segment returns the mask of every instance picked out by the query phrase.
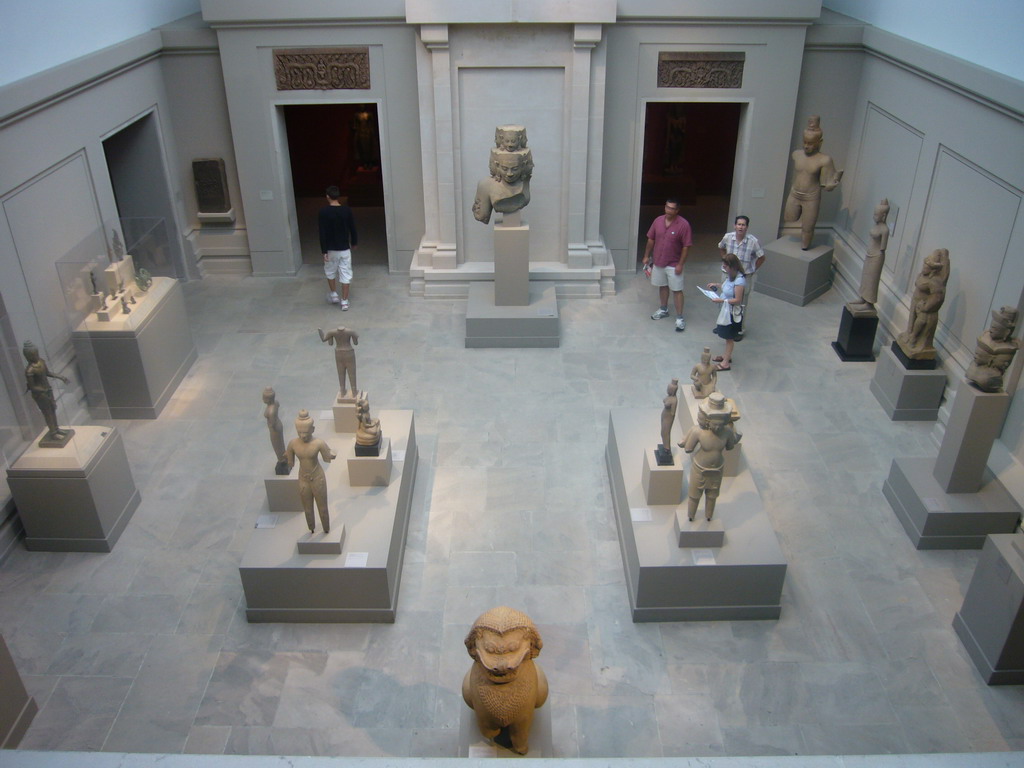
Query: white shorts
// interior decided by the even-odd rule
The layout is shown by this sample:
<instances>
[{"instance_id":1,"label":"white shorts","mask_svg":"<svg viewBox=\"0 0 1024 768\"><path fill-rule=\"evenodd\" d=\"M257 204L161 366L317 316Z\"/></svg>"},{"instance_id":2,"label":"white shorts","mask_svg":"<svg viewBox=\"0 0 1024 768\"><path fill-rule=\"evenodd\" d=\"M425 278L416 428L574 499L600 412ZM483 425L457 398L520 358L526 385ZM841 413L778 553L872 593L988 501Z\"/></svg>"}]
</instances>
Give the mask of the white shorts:
<instances>
[{"instance_id":1,"label":"white shorts","mask_svg":"<svg viewBox=\"0 0 1024 768\"><path fill-rule=\"evenodd\" d=\"M679 292L684 290L684 277L682 273L676 274L674 266L668 267L660 267L655 265L652 270L651 279L651 284L658 287L667 285L672 292Z\"/></svg>"},{"instance_id":2,"label":"white shorts","mask_svg":"<svg viewBox=\"0 0 1024 768\"><path fill-rule=\"evenodd\" d=\"M328 279L337 279L343 284L350 284L352 279L352 269L351 250L346 250L342 251L327 251L327 259L324 263L324 271Z\"/></svg>"}]
</instances>

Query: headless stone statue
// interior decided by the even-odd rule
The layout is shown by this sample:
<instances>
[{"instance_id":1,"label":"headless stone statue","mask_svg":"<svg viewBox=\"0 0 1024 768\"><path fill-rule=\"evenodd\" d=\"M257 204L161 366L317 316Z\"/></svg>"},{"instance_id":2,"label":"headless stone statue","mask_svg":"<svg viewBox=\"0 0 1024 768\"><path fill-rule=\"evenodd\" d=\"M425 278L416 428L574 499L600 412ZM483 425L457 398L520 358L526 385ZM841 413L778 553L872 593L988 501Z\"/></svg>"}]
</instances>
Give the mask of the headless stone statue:
<instances>
[{"instance_id":1,"label":"headless stone statue","mask_svg":"<svg viewBox=\"0 0 1024 768\"><path fill-rule=\"evenodd\" d=\"M497 211L503 214L517 212L530 203L530 182L533 171L532 151L527 148L526 129L522 126L508 125L497 127L495 131L495 147L490 150L489 165L489 177L479 182L472 210L474 217L482 223L489 223L492 211Z\"/></svg>"},{"instance_id":2,"label":"headless stone statue","mask_svg":"<svg viewBox=\"0 0 1024 768\"><path fill-rule=\"evenodd\" d=\"M843 170L836 171L831 157L820 152L823 138L819 116L810 116L803 134L803 148L792 152L794 172L793 182L784 208L784 220L788 223L798 222L801 229L801 248L808 251L812 241L820 206L821 190L830 191L837 187L843 175Z\"/></svg>"},{"instance_id":3,"label":"headless stone statue","mask_svg":"<svg viewBox=\"0 0 1024 768\"><path fill-rule=\"evenodd\" d=\"M354 398L358 393L356 382L356 360L353 345L358 345L358 333L344 327L325 332L320 329L317 330L321 341L335 347L335 359L341 396ZM345 382L347 376L350 386L350 393L346 391Z\"/></svg>"},{"instance_id":4,"label":"headless stone statue","mask_svg":"<svg viewBox=\"0 0 1024 768\"><path fill-rule=\"evenodd\" d=\"M984 392L999 392L1003 390L1003 377L1020 346L1020 340L1011 338L1014 332L1018 316L1017 308L1005 306L997 310L993 310L991 327L978 338L973 361L967 370L966 379L975 387Z\"/></svg>"},{"instance_id":5,"label":"headless stone statue","mask_svg":"<svg viewBox=\"0 0 1024 768\"><path fill-rule=\"evenodd\" d=\"M270 440L276 459L275 474L280 475L289 475L289 467L285 456L286 450L283 433L283 426L279 416L280 406L276 399L276 394L274 388L268 387L263 390L262 399L266 406L264 413L269 432Z\"/></svg>"},{"instance_id":6,"label":"headless stone statue","mask_svg":"<svg viewBox=\"0 0 1024 768\"><path fill-rule=\"evenodd\" d=\"M659 466L669 466L673 464L671 444L671 432L676 416L678 401L678 379L673 378L667 388L667 395L663 401L663 410L661 416L661 441L656 450L655 455Z\"/></svg>"},{"instance_id":7,"label":"headless stone statue","mask_svg":"<svg viewBox=\"0 0 1024 768\"><path fill-rule=\"evenodd\" d=\"M74 434L73 430L59 428L57 419L56 400L48 379L56 379L68 384L67 378L50 372L45 361L41 359L38 348L30 341L25 341L23 348L23 354L28 363L25 371L26 389L31 395L42 414L48 430L38 445L43 448L52 447L57 448L65 446Z\"/></svg>"},{"instance_id":8,"label":"headless stone statue","mask_svg":"<svg viewBox=\"0 0 1024 768\"><path fill-rule=\"evenodd\" d=\"M717 366L711 362L711 352L710 347L704 347L701 355L700 362L692 368L690 376L692 383L691 391L696 399L704 399L712 392L716 391L717 385Z\"/></svg>"},{"instance_id":9,"label":"headless stone statue","mask_svg":"<svg viewBox=\"0 0 1024 768\"><path fill-rule=\"evenodd\" d=\"M705 515L708 522L713 518L716 502L720 492L724 467L724 451L734 448L742 438L731 425L736 419L736 413L728 399L719 392L714 392L700 402L697 414L697 424L690 429L680 445L686 453L692 454L688 493L688 519L694 521L702 494L705 500Z\"/></svg>"},{"instance_id":10,"label":"headless stone statue","mask_svg":"<svg viewBox=\"0 0 1024 768\"><path fill-rule=\"evenodd\" d=\"M936 351L933 346L939 310L945 300L946 286L950 272L950 265L948 249L936 249L924 261L921 272L915 282L915 287L911 300L907 330L897 337L896 342L904 354L910 359L927 360L935 359Z\"/></svg>"},{"instance_id":11,"label":"headless stone statue","mask_svg":"<svg viewBox=\"0 0 1024 768\"><path fill-rule=\"evenodd\" d=\"M878 316L874 305L877 301L878 288L885 259L885 254L890 233L886 220L890 209L888 199L883 199L874 210L874 225L869 233L869 243L861 278L858 301L847 303L847 307L854 316Z\"/></svg>"},{"instance_id":12,"label":"headless stone statue","mask_svg":"<svg viewBox=\"0 0 1024 768\"><path fill-rule=\"evenodd\" d=\"M313 438L314 424L307 410L299 410L295 425L298 436L290 441L285 452L285 456L289 473L297 458L299 462L299 493L307 525L312 534L315 530L314 501L318 511L324 534L330 531L326 477L318 457L329 463L337 456L323 440Z\"/></svg>"}]
</instances>

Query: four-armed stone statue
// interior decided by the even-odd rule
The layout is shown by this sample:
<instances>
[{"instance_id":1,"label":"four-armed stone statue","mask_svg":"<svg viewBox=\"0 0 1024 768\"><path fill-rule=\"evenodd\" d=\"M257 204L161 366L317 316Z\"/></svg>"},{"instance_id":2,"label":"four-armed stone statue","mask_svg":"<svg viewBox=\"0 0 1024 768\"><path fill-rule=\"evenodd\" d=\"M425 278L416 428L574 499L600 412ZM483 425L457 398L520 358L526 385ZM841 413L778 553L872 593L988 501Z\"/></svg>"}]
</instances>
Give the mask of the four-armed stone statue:
<instances>
[{"instance_id":1,"label":"four-armed stone statue","mask_svg":"<svg viewBox=\"0 0 1024 768\"><path fill-rule=\"evenodd\" d=\"M885 254L890 233L886 220L890 209L888 199L883 199L875 209L873 214L874 224L869 233L869 245L862 273L859 291L859 300L845 304L854 316L878 316L874 305L877 301L878 288L885 259Z\"/></svg>"},{"instance_id":2,"label":"four-armed stone statue","mask_svg":"<svg viewBox=\"0 0 1024 768\"><path fill-rule=\"evenodd\" d=\"M44 448L57 448L65 446L74 434L74 430L58 428L55 398L48 379L56 379L68 384L68 378L50 372L45 361L41 360L38 348L30 341L25 341L23 348L23 354L28 363L25 371L26 389L32 396L42 414L48 430L37 446Z\"/></svg>"},{"instance_id":3,"label":"four-armed stone statue","mask_svg":"<svg viewBox=\"0 0 1024 768\"><path fill-rule=\"evenodd\" d=\"M844 171L835 169L832 158L820 152L823 136L820 124L820 117L815 115L808 118L807 128L803 131L803 148L792 152L794 171L793 183L784 208L784 220L788 223L799 222L801 229L801 246L804 251L810 248L819 211L821 188L830 191L838 187Z\"/></svg>"},{"instance_id":4,"label":"four-armed stone statue","mask_svg":"<svg viewBox=\"0 0 1024 768\"><path fill-rule=\"evenodd\" d=\"M517 212L530 203L530 181L533 171L532 151L527 146L526 127L515 125L497 126L495 133L495 147L490 150L489 165L490 176L479 182L472 210L474 217L482 223L489 223L492 210L505 214Z\"/></svg>"},{"instance_id":5,"label":"four-armed stone statue","mask_svg":"<svg viewBox=\"0 0 1024 768\"><path fill-rule=\"evenodd\" d=\"M704 347L701 355L700 362L692 368L690 376L692 383L691 391L696 399L704 399L717 389L717 367L711 360L711 352L710 347Z\"/></svg>"},{"instance_id":6,"label":"four-armed stone statue","mask_svg":"<svg viewBox=\"0 0 1024 768\"><path fill-rule=\"evenodd\" d=\"M280 475L289 475L289 469L285 454L286 448L284 441L283 426L279 416L280 405L276 400L275 390L271 387L266 387L262 394L262 399L266 406L264 413L270 436L270 441L276 457L275 474Z\"/></svg>"},{"instance_id":7,"label":"four-armed stone statue","mask_svg":"<svg viewBox=\"0 0 1024 768\"><path fill-rule=\"evenodd\" d=\"M339 399L347 397L353 399L359 395L356 383L356 360L353 345L358 345L358 333L344 327L340 327L325 333L322 329L317 329L321 341L335 347L335 359L340 390ZM347 393L345 385L347 375L351 390Z\"/></svg>"},{"instance_id":8,"label":"four-armed stone statue","mask_svg":"<svg viewBox=\"0 0 1024 768\"><path fill-rule=\"evenodd\" d=\"M679 446L692 455L688 487L688 517L690 521L694 520L702 493L705 498L705 511L708 522L713 518L715 506L721 487L725 461L723 452L736 446L742 437L731 425L738 418L730 401L719 392L713 392L699 403L697 415L697 424L691 428Z\"/></svg>"},{"instance_id":9,"label":"four-armed stone statue","mask_svg":"<svg viewBox=\"0 0 1024 768\"><path fill-rule=\"evenodd\" d=\"M520 754L527 754L529 747L529 736L535 709L546 703L548 686L544 673L533 661L543 648L540 634L528 616L520 611L502 606L487 611L476 620L465 640L467 650L474 662L463 681L462 692L466 704L475 712L479 729L484 736Z\"/></svg>"},{"instance_id":10,"label":"four-armed stone statue","mask_svg":"<svg viewBox=\"0 0 1024 768\"><path fill-rule=\"evenodd\" d=\"M380 456L380 450L382 433L379 419L374 419L370 417L368 400L364 397L357 400L357 415L358 425L355 440L355 456Z\"/></svg>"},{"instance_id":11,"label":"four-armed stone statue","mask_svg":"<svg viewBox=\"0 0 1024 768\"><path fill-rule=\"evenodd\" d=\"M973 360L966 373L966 379L975 387L984 392L999 392L1003 390L1003 377L1020 345L1020 340L1012 338L1018 318L1018 310L1007 305L991 312L992 322L990 328L978 338Z\"/></svg>"},{"instance_id":12,"label":"four-armed stone statue","mask_svg":"<svg viewBox=\"0 0 1024 768\"><path fill-rule=\"evenodd\" d=\"M667 388L667 395L663 401L663 411L661 417L661 441L655 452L657 462L659 466L671 466L673 463L671 443L671 430L676 417L678 402L678 392L679 384L678 379L673 378Z\"/></svg>"},{"instance_id":13,"label":"four-armed stone statue","mask_svg":"<svg viewBox=\"0 0 1024 768\"><path fill-rule=\"evenodd\" d=\"M311 533L315 531L314 500L318 510L324 534L330 531L326 478L318 457L329 463L336 457L325 441L313 438L314 424L307 410L301 409L294 425L299 436L289 442L285 454L289 473L297 457L299 461L299 492L307 525Z\"/></svg>"},{"instance_id":14,"label":"four-armed stone statue","mask_svg":"<svg viewBox=\"0 0 1024 768\"><path fill-rule=\"evenodd\" d=\"M896 342L907 358L914 360L935 360L936 354L933 344L939 310L945 300L946 286L950 273L950 265L948 249L935 249L924 261L921 272L915 282L915 288L911 300L907 330L897 337Z\"/></svg>"}]
</instances>

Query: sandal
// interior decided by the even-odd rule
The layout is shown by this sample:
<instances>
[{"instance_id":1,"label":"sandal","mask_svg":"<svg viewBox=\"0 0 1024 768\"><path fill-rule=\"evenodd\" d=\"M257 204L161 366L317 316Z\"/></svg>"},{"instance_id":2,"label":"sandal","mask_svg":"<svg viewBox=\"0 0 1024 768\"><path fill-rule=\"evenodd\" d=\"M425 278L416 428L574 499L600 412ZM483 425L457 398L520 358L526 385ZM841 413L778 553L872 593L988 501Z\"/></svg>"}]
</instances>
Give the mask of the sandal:
<instances>
[{"instance_id":1,"label":"sandal","mask_svg":"<svg viewBox=\"0 0 1024 768\"><path fill-rule=\"evenodd\" d=\"M721 363L717 363L716 370L720 372L727 371L731 370L731 365L724 365Z\"/></svg>"},{"instance_id":2,"label":"sandal","mask_svg":"<svg viewBox=\"0 0 1024 768\"><path fill-rule=\"evenodd\" d=\"M720 363L724 361L724 357L720 355L713 358L712 359L713 362Z\"/></svg>"}]
</instances>

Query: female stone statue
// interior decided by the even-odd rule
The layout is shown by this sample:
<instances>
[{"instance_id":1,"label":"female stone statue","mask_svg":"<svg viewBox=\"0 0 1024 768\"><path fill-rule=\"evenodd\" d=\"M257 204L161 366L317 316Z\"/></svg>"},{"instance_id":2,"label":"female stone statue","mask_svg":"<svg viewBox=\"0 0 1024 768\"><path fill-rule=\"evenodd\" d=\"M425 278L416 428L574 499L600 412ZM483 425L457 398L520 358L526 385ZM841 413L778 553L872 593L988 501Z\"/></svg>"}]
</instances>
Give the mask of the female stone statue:
<instances>
[{"instance_id":1,"label":"female stone statue","mask_svg":"<svg viewBox=\"0 0 1024 768\"><path fill-rule=\"evenodd\" d=\"M23 348L23 354L28 363L25 371L26 381L26 391L30 393L42 414L48 429L47 433L39 442L39 447L64 447L74 434L73 430L60 429L57 422L56 401L48 379L56 379L68 384L67 378L50 372L45 361L41 360L38 348L30 341L25 341Z\"/></svg>"},{"instance_id":2,"label":"female stone statue","mask_svg":"<svg viewBox=\"0 0 1024 768\"><path fill-rule=\"evenodd\" d=\"M859 291L859 301L851 302L846 305L853 315L869 316L877 314L874 305L877 301L878 288L882 271L890 231L886 221L890 208L887 198L883 199L874 210L874 225L869 233L869 245L862 273Z\"/></svg>"},{"instance_id":3,"label":"female stone statue","mask_svg":"<svg viewBox=\"0 0 1024 768\"><path fill-rule=\"evenodd\" d=\"M322 439L313 439L314 423L307 410L301 409L295 422L295 426L298 436L290 441L285 452L285 456L289 473L297 458L299 462L299 492L307 525L312 534L315 530L314 501L318 510L324 533L330 532L330 524L325 473L319 462L318 457L329 463L337 456Z\"/></svg>"},{"instance_id":4,"label":"female stone statue","mask_svg":"<svg viewBox=\"0 0 1024 768\"><path fill-rule=\"evenodd\" d=\"M706 398L710 393L716 391L717 385L717 366L711 362L711 352L710 347L704 347L701 355L700 362L692 368L690 376L692 383L691 390L695 398L700 399Z\"/></svg>"},{"instance_id":5,"label":"female stone statue","mask_svg":"<svg viewBox=\"0 0 1024 768\"><path fill-rule=\"evenodd\" d=\"M287 475L289 470L285 456L286 450L283 433L283 426L279 416L279 404L276 400L275 390L271 387L267 387L263 390L262 397L263 401L266 405L264 416L267 422L271 443L277 462L275 468L275 475Z\"/></svg>"},{"instance_id":6,"label":"female stone statue","mask_svg":"<svg viewBox=\"0 0 1024 768\"><path fill-rule=\"evenodd\" d=\"M950 272L950 265L948 249L936 249L924 261L921 272L916 281L910 305L910 312L907 330L899 335L896 340L898 345L908 358L926 360L935 359L936 353L933 344L937 323L938 311L945 300L946 286Z\"/></svg>"},{"instance_id":7,"label":"female stone statue","mask_svg":"<svg viewBox=\"0 0 1024 768\"><path fill-rule=\"evenodd\" d=\"M663 410L661 416L661 442L656 451L657 460L659 465L669 465L673 464L671 445L671 432L676 416L678 401L678 379L673 378L667 387L667 395L663 401Z\"/></svg>"},{"instance_id":8,"label":"female stone statue","mask_svg":"<svg viewBox=\"0 0 1024 768\"><path fill-rule=\"evenodd\" d=\"M321 341L335 347L335 359L340 390L340 397L347 397L355 398L358 393L356 382L356 360L353 345L358 345L358 333L344 327L340 327L326 333L318 328L318 333ZM347 376L351 389L350 393L346 392L345 383Z\"/></svg>"}]
</instances>

